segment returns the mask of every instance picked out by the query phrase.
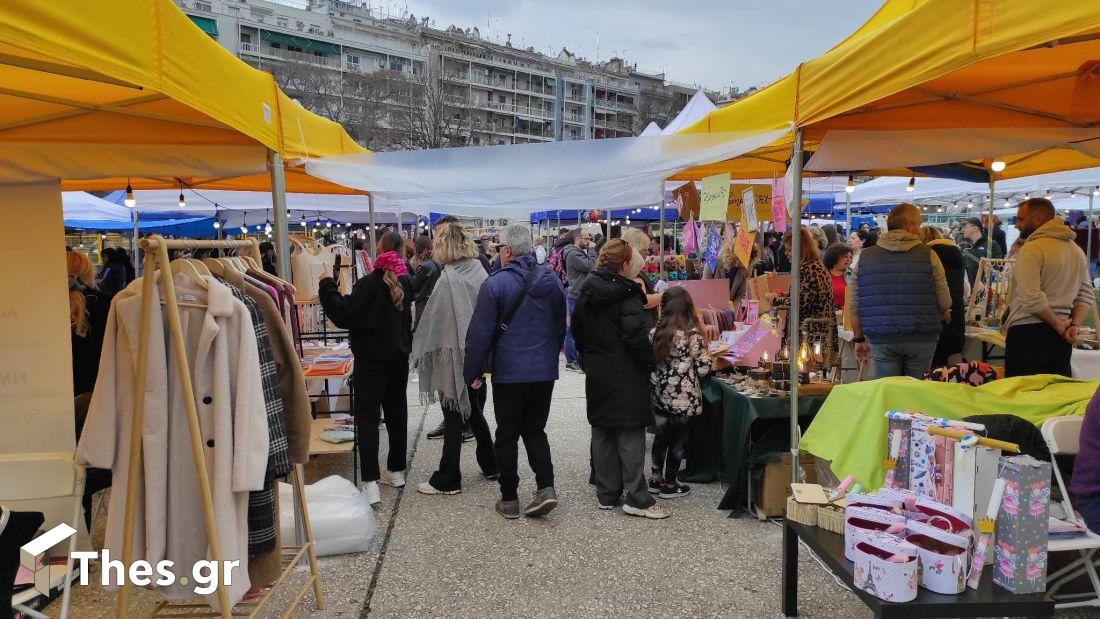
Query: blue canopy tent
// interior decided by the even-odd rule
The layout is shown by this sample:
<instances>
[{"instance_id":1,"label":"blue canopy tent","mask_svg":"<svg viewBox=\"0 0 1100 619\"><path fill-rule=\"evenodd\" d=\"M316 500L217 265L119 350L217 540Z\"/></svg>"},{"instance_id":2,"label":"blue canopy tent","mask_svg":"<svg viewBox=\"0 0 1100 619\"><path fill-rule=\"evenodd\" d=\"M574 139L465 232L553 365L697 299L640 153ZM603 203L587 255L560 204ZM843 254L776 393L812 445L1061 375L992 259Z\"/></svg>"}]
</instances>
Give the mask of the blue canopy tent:
<instances>
[{"instance_id":1,"label":"blue canopy tent","mask_svg":"<svg viewBox=\"0 0 1100 619\"><path fill-rule=\"evenodd\" d=\"M579 217L586 222L589 209L562 209L564 210L541 211L532 213L530 217L530 224L536 224L546 221L556 222L560 220L563 224L576 223ZM632 221L658 221L662 215L657 207L641 207L634 209L616 209L611 212L611 219L625 220L628 216ZM671 222L677 220L678 214L677 209L665 207L665 222ZM601 211L601 219L606 215Z\"/></svg>"},{"instance_id":2,"label":"blue canopy tent","mask_svg":"<svg viewBox=\"0 0 1100 619\"><path fill-rule=\"evenodd\" d=\"M63 220L66 228L101 232L112 231L133 233L132 211L121 204L122 192L118 192L119 203L99 198L84 192L63 192ZM194 237L211 237L216 235L216 231L213 227L213 217L179 217L173 214L157 213L139 213L139 231L166 235Z\"/></svg>"}]
</instances>

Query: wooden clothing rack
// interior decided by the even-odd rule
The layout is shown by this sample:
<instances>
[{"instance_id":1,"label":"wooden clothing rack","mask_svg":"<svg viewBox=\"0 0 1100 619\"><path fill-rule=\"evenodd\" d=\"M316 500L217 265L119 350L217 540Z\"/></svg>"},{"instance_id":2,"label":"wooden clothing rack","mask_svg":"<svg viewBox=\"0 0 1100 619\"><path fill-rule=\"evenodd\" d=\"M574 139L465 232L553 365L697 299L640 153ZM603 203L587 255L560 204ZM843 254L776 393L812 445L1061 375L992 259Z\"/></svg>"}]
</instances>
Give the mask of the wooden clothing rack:
<instances>
[{"instance_id":1,"label":"wooden clothing rack","mask_svg":"<svg viewBox=\"0 0 1100 619\"><path fill-rule=\"evenodd\" d=\"M259 265L261 257L257 240L228 241L167 240L157 234L139 241L144 252L142 289L137 358L143 361L136 366L134 385L134 403L129 450L130 474L126 482L126 490L122 560L127 567L133 561L137 482L142 458L142 433L145 399L145 391L151 315L155 304L152 300L158 269L163 291L163 301L179 379L202 503L205 529L208 537L209 559L222 566L222 556L213 505L210 481L206 467L202 438L194 395L191 373L185 347L178 302L169 262L168 249L236 249L249 254ZM221 583L221 574L216 590L221 610L215 611L203 603L161 602L152 615L157 617L236 616L256 617L305 554L309 558L310 575L282 616L288 617L301 601L309 587L313 586L316 609L324 608L314 543L303 488L303 465L294 463L292 474L296 506L302 517L304 540L302 547L282 549L283 569L278 579L257 599L239 603L235 609L229 603L228 593ZM116 616L121 619L129 615L130 582L124 578L119 592Z\"/></svg>"}]
</instances>

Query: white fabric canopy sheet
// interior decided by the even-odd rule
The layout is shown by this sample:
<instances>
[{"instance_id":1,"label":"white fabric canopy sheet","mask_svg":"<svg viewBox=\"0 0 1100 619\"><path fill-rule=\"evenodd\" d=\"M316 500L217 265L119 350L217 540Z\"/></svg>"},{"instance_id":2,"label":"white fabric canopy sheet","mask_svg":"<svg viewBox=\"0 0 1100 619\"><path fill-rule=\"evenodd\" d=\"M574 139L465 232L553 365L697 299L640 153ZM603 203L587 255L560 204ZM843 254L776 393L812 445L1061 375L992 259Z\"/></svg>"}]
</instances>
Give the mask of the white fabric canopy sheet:
<instances>
[{"instance_id":1,"label":"white fabric canopy sheet","mask_svg":"<svg viewBox=\"0 0 1100 619\"><path fill-rule=\"evenodd\" d=\"M178 213L181 217L192 216L214 216L215 211L227 225L238 226L242 223L261 224L273 218L271 192L205 190L184 189L186 207L180 208L178 202L180 190L134 190L138 212L167 212ZM302 215L311 222L317 219L328 219L341 222L361 224L369 222L368 195L339 195L286 193L287 207L291 214L289 223L292 230ZM427 216L427 211L412 211L395 207L376 197L375 202L375 223L395 223L400 215L402 223L416 223L418 215Z\"/></svg>"},{"instance_id":2,"label":"white fabric canopy sheet","mask_svg":"<svg viewBox=\"0 0 1100 619\"><path fill-rule=\"evenodd\" d=\"M521 217L537 211L564 209L614 209L644 207L662 203L665 177L685 168L732 158L766 145L785 134L787 130L762 133L720 133L626 138L358 154L303 161L308 174L352 188L369 191L392 207L412 211L426 210L464 216L487 217Z\"/></svg>"}]
</instances>

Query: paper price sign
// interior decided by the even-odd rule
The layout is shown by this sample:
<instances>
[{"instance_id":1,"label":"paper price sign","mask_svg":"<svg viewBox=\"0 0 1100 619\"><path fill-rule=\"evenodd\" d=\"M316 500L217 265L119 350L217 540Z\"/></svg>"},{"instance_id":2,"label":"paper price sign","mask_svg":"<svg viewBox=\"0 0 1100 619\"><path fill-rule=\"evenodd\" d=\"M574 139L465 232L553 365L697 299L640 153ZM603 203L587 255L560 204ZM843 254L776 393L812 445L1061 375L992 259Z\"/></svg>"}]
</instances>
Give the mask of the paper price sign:
<instances>
[{"instance_id":1,"label":"paper price sign","mask_svg":"<svg viewBox=\"0 0 1100 619\"><path fill-rule=\"evenodd\" d=\"M730 189L730 173L723 173L702 179L701 186L701 194L700 221L725 221Z\"/></svg>"},{"instance_id":2,"label":"paper price sign","mask_svg":"<svg viewBox=\"0 0 1100 619\"><path fill-rule=\"evenodd\" d=\"M758 230L757 214L755 204L755 195L751 187L743 192L742 199L743 222L746 230L750 231L754 231Z\"/></svg>"},{"instance_id":3,"label":"paper price sign","mask_svg":"<svg viewBox=\"0 0 1100 619\"><path fill-rule=\"evenodd\" d=\"M785 231L787 222L787 208L786 185L785 180L779 179L775 179L772 183L771 208L776 231L782 233Z\"/></svg>"}]
</instances>

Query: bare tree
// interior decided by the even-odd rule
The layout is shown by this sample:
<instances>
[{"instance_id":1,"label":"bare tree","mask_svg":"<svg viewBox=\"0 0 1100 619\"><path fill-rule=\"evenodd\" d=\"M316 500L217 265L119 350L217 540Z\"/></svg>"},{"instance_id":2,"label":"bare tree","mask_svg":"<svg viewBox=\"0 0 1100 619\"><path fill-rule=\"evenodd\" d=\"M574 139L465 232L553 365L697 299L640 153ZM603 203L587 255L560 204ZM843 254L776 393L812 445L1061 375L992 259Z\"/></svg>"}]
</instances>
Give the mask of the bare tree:
<instances>
[{"instance_id":1,"label":"bare tree","mask_svg":"<svg viewBox=\"0 0 1100 619\"><path fill-rule=\"evenodd\" d=\"M407 79L407 90L399 99L399 105L394 109L393 124L399 133L400 145L407 149L424 149L465 146L470 126L470 103L465 88L450 86L460 74L453 70L444 71L437 63L429 63L420 74Z\"/></svg>"},{"instance_id":2,"label":"bare tree","mask_svg":"<svg viewBox=\"0 0 1100 619\"><path fill-rule=\"evenodd\" d=\"M635 135L639 134L653 121L664 128L674 116L673 107L673 100L670 94L666 92L649 88L643 88L637 100L636 109L637 113L634 130Z\"/></svg>"}]
</instances>

